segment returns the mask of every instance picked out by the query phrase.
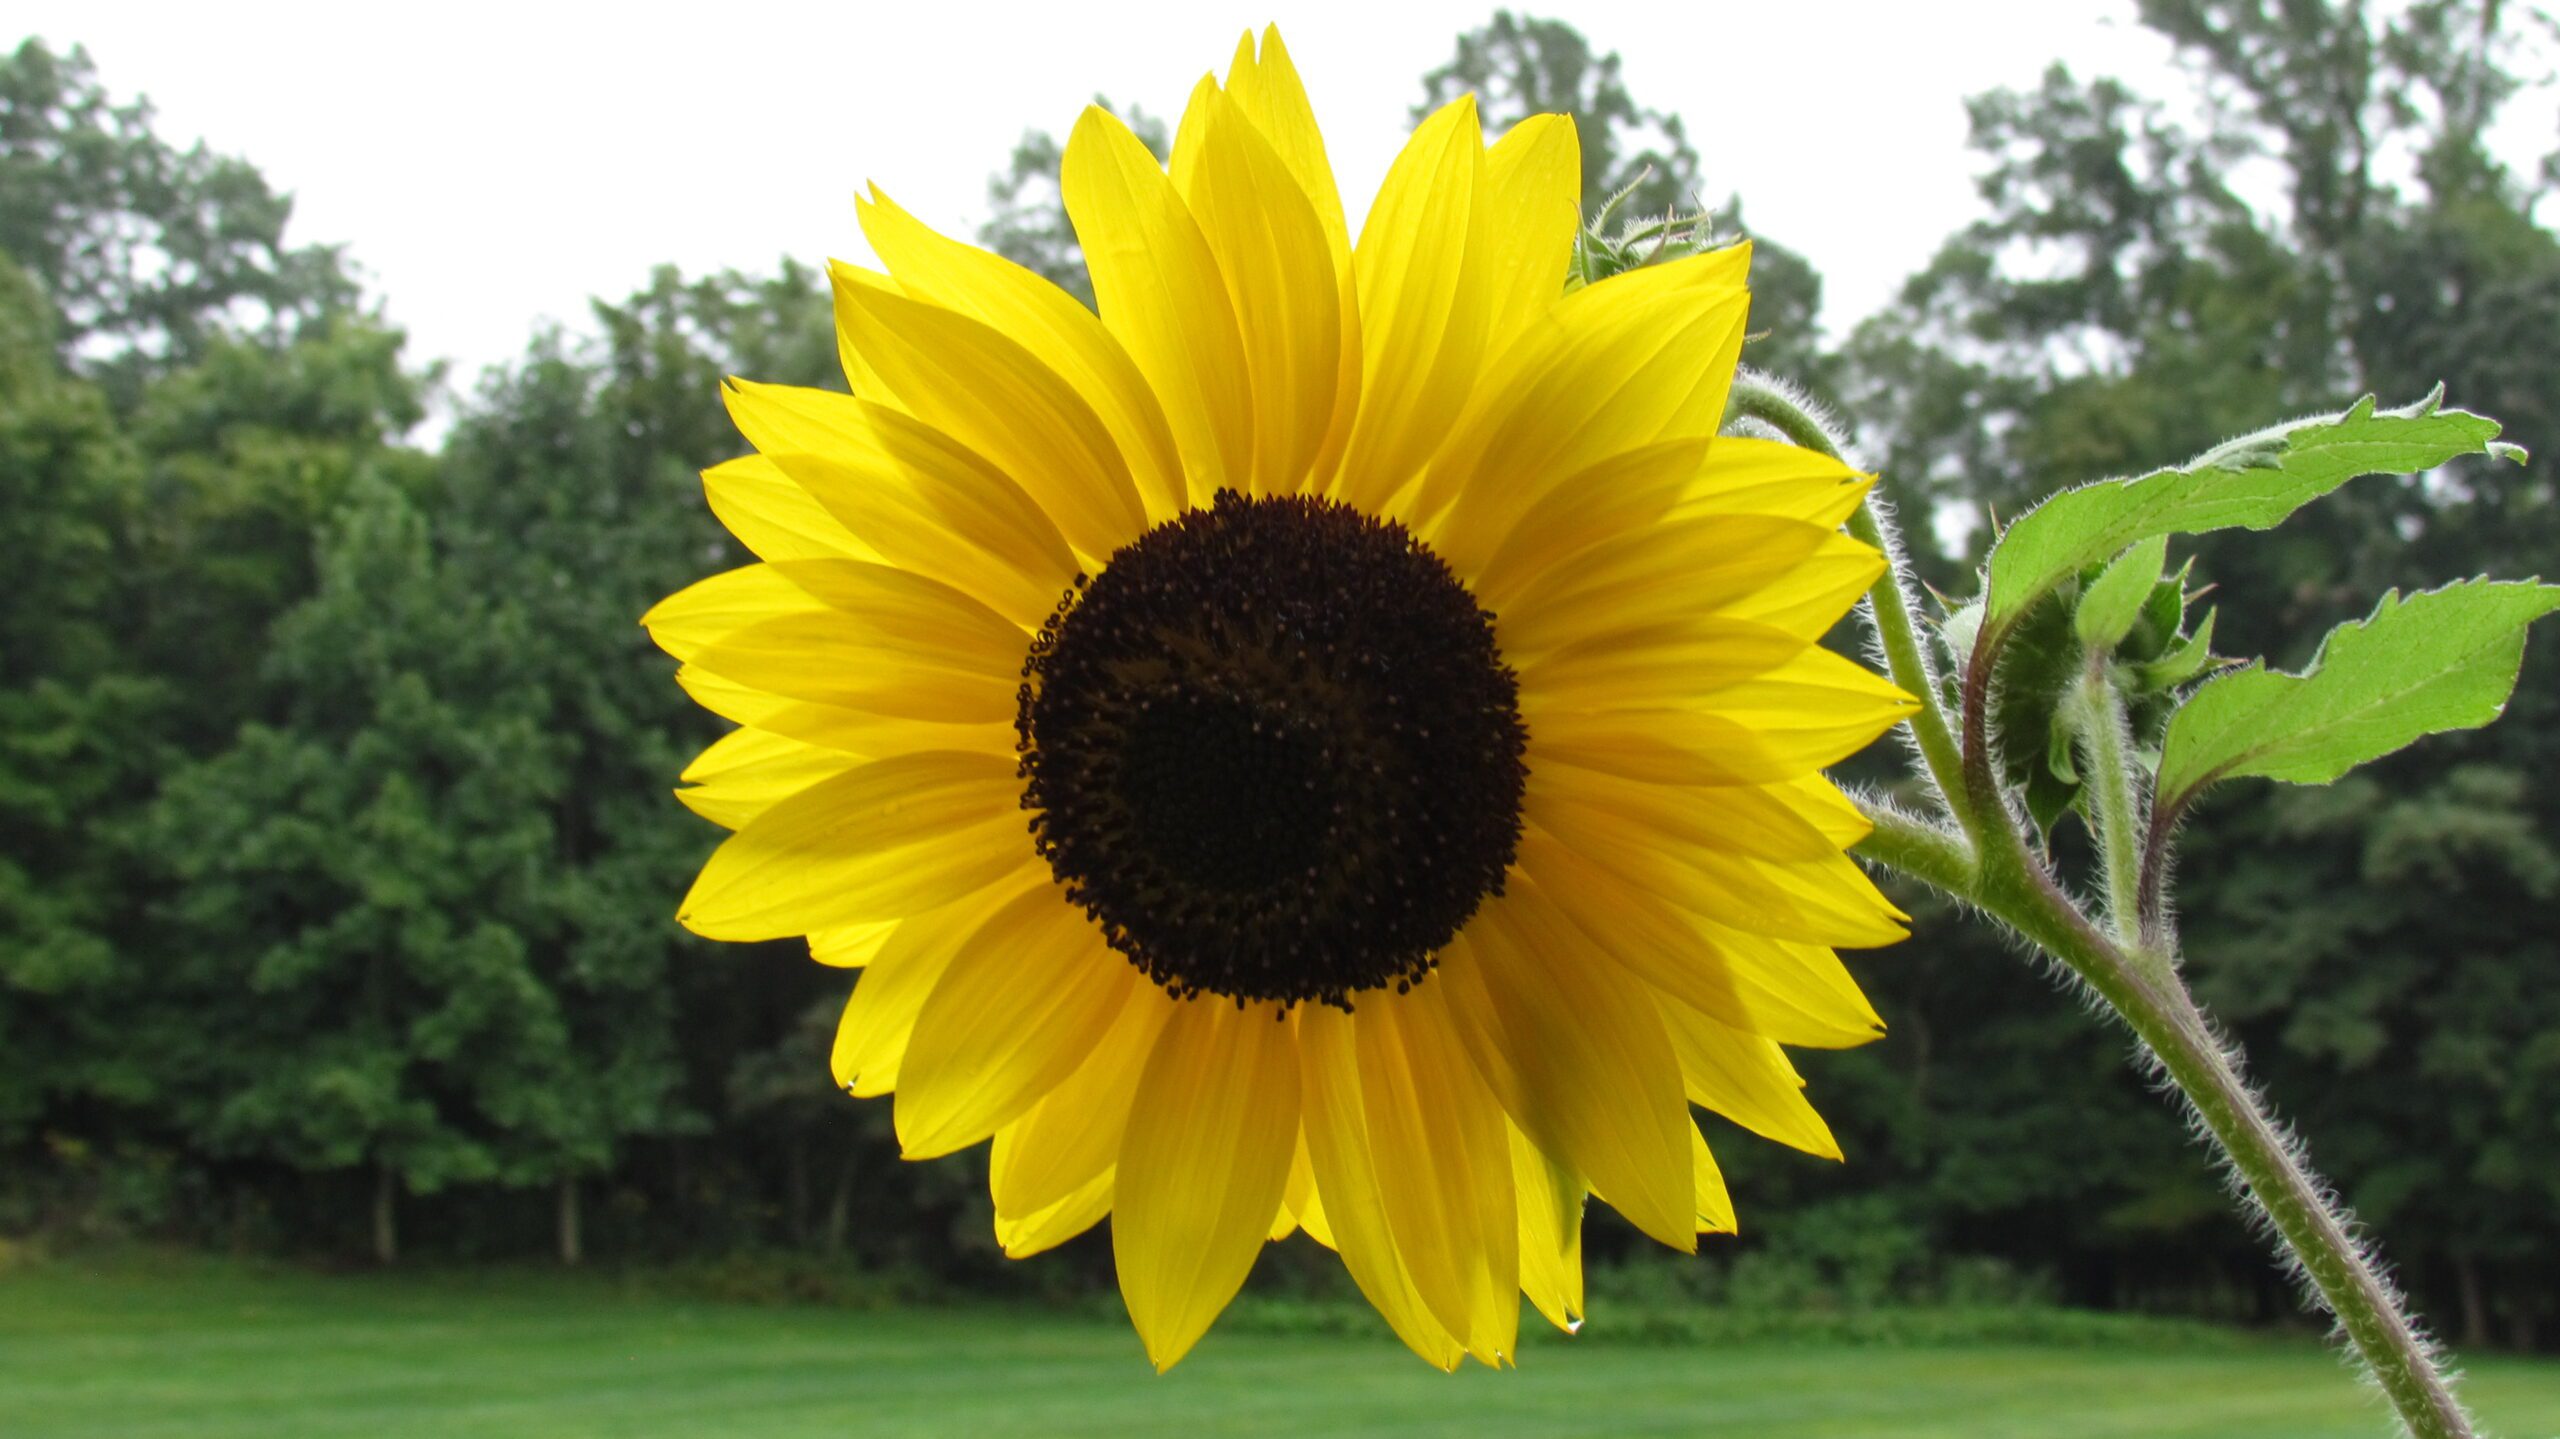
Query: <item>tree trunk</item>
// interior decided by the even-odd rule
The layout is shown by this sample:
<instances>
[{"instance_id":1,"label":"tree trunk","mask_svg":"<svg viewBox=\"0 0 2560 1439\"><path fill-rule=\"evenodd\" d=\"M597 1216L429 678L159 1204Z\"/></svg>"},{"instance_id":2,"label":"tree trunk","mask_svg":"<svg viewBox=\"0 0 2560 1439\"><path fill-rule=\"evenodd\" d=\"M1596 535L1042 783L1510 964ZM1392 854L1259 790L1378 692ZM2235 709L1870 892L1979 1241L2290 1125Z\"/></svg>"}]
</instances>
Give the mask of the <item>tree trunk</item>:
<instances>
[{"instance_id":1,"label":"tree trunk","mask_svg":"<svg viewBox=\"0 0 2560 1439\"><path fill-rule=\"evenodd\" d=\"M786 1220L791 1243L796 1247L806 1247L812 1236L810 1221L808 1143L806 1136L795 1136L785 1150Z\"/></svg>"},{"instance_id":2,"label":"tree trunk","mask_svg":"<svg viewBox=\"0 0 2560 1439\"><path fill-rule=\"evenodd\" d=\"M373 1248L377 1263L386 1267L396 1263L398 1256L395 1203L397 1179L394 1169L386 1162L377 1162L377 1177L372 1212Z\"/></svg>"},{"instance_id":3,"label":"tree trunk","mask_svg":"<svg viewBox=\"0 0 2560 1439\"><path fill-rule=\"evenodd\" d=\"M577 1266L583 1258L581 1197L578 1181L574 1174L564 1174L559 1180L557 1194L557 1236L559 1259L564 1266Z\"/></svg>"},{"instance_id":4,"label":"tree trunk","mask_svg":"<svg viewBox=\"0 0 2560 1439\"><path fill-rule=\"evenodd\" d=\"M2456 1254L2453 1261L2458 1288L2463 1322L2464 1345L2468 1348L2483 1348L2492 1342L2490 1314L2476 1259L2470 1254Z\"/></svg>"},{"instance_id":5,"label":"tree trunk","mask_svg":"<svg viewBox=\"0 0 2560 1439\"><path fill-rule=\"evenodd\" d=\"M843 1253L849 1231L850 1209L859 1160L848 1145L848 1153L832 1192L826 1218L823 1244L825 1253L832 1258Z\"/></svg>"}]
</instances>

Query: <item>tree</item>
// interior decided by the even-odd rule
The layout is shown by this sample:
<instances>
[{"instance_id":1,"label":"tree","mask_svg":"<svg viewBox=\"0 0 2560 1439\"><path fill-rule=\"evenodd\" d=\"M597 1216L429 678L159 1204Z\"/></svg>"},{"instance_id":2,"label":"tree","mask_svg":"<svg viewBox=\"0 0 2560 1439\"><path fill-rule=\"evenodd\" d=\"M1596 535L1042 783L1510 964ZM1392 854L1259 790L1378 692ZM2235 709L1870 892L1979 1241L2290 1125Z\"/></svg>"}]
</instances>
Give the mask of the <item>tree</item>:
<instances>
[{"instance_id":1,"label":"tree","mask_svg":"<svg viewBox=\"0 0 2560 1439\"><path fill-rule=\"evenodd\" d=\"M2141 13L2194 67L2197 101L2182 106L2052 69L2037 88L1972 103L1990 215L1959 233L1851 345L1856 411L1894 484L1926 487L1970 513L1974 541L2064 480L2170 464L2275 415L2337 409L2362 390L2406 402L2444 379L2530 440L2559 421L2560 355L2548 343L2560 305L2560 242L2532 219L2540 185L2501 163L2488 140L2527 31L2494 5L2433 0L2377 16L2358 4L2261 5L2237 0L2149 0ZM2241 1034L2357 1206L2385 1224L2410 1280L2481 1339L2500 1313L2520 1341L2548 1317L2559 1247L2509 1221L2545 1208L2560 1174L2539 1134L2551 1087L2540 1053L2560 1024L2560 1005L2514 981L2550 959L2546 941L2513 921L2547 896L2560 813L2534 779L2560 758L2550 721L2560 703L2560 670L2537 654L2501 727L2386 763L2326 793L2224 797L2194 827L2186 925L2201 989ZM2362 481L2271 535L2214 536L2195 546L2198 580L2218 586L2226 647L2302 660L2301 645L2385 587L2480 570L2548 573L2560 559L2550 459L2516 476L2461 465L2423 482ZM2281 182L2272 206L2233 180L2255 165Z\"/></svg>"},{"instance_id":2,"label":"tree","mask_svg":"<svg viewBox=\"0 0 2560 1439\"><path fill-rule=\"evenodd\" d=\"M27 269L53 306L56 349L99 377L121 403L133 400L144 377L193 364L221 337L247 334L272 342L288 340L355 306L358 289L331 247L288 247L283 236L292 205L243 160L211 153L202 144L180 151L153 132L148 102L115 103L100 84L85 50L59 55L30 38L0 68L0 248Z\"/></svg>"}]
</instances>

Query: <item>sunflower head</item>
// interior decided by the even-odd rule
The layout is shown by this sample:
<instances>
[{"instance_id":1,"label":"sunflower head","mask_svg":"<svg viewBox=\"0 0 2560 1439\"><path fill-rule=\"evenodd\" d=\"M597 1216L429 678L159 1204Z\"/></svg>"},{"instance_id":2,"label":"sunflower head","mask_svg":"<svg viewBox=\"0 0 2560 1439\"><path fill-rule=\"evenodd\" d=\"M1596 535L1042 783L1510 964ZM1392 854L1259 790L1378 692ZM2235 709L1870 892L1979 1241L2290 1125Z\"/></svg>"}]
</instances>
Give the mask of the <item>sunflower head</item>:
<instances>
[{"instance_id":1,"label":"sunflower head","mask_svg":"<svg viewBox=\"0 0 2560 1439\"><path fill-rule=\"evenodd\" d=\"M1782 1143L1837 1157L1781 1046L1852 1046L1881 1028L1833 951L1898 938L1902 918L1843 855L1865 826L1820 772L1897 722L1909 699L1815 641L1877 575L1882 558L1838 531L1869 481L1810 452L1716 433L1745 327L1747 248L1706 251L1571 289L1580 165L1571 122L1542 115L1487 144L1468 99L1427 119L1391 168L1354 243L1305 94L1275 31L1195 88L1168 167L1098 108L1076 124L1061 178L1100 314L1004 259L935 233L874 190L859 213L886 270L832 269L849 393L732 383L725 396L754 453L705 474L711 505L762 562L694 584L646 617L696 699L739 725L686 770L685 802L729 831L680 907L681 922L715 939L806 937L818 961L858 970L832 1061L851 1094L894 1094L901 1147L920 1160L990 1140L998 1239L1023 1257L1109 1220L1124 1297L1154 1363L1178 1361L1241 1285L1261 1245L1301 1230L1332 1249L1403 1340L1435 1365L1510 1360L1522 1294L1559 1326L1581 1318L1580 1214L1592 1194L1675 1248L1735 1222L1692 1104Z\"/></svg>"}]
</instances>

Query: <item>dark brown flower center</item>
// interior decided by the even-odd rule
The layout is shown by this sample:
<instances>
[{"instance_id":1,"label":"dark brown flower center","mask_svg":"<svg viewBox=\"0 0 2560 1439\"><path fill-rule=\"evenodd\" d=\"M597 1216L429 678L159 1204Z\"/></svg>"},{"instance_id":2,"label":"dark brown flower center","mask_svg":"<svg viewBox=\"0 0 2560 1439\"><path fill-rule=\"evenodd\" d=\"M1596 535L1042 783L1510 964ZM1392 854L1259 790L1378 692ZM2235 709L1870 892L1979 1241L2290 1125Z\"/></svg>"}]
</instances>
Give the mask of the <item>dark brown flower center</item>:
<instances>
[{"instance_id":1,"label":"dark brown flower center","mask_svg":"<svg viewBox=\"0 0 2560 1439\"><path fill-rule=\"evenodd\" d=\"M1488 894L1499 894L1520 833L1525 741L1515 678L1496 650L1492 620L1439 558L1402 528L1329 501L1219 494L1210 508L1189 511L1125 547L1063 599L1026 661L1017 724L1035 845L1115 947L1173 994L1348 1005L1354 992L1418 980Z\"/></svg>"}]
</instances>

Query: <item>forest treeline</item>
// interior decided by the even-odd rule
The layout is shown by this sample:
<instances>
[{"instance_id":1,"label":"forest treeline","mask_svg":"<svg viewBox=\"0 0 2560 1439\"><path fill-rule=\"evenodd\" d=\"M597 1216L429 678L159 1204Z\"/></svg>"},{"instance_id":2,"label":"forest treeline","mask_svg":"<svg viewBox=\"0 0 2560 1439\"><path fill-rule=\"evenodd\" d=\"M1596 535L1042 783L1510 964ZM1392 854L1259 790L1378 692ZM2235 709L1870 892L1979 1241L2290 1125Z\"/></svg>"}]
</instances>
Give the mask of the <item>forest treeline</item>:
<instances>
[{"instance_id":1,"label":"forest treeline","mask_svg":"<svg viewBox=\"0 0 2560 1439\"><path fill-rule=\"evenodd\" d=\"M0 71L0 1236L141 1236L304 1255L642 1259L791 1250L966 1286L1108 1282L1107 1244L1008 1269L989 1240L982 1166L900 1164L884 1106L834 1092L825 1049L851 979L793 948L696 942L670 913L717 833L670 797L675 774L715 733L634 621L656 597L748 559L707 511L696 472L741 450L717 398L721 376L841 386L821 273L788 261L767 275L658 276L467 388L432 449L410 441L435 392L345 255L288 236L289 206L246 161L171 142L80 53L27 42ZM1820 275L1778 237L1762 237L1750 361L1841 402L1924 542L1923 570L1955 592L1988 526L2062 484L2183 459L2227 435L2375 393L2404 403L2438 383L2542 454L2529 468L2364 481L2277 532L2197 542L2225 651L2284 660L2385 588L2445 575L2560 575L2560 242L2545 219L2560 157L2518 156L2500 119L2548 100L2549 22L2476 0L2398 5L2144 0L2142 21L2174 41L2192 88L2155 96L2063 71L1970 102L1984 205L1882 313L1836 338L1819 329ZM2537 650L2503 723L2421 748L2325 789L2234 788L2191 826L2185 923L2198 984L2426 1308L2469 1342L2548 1343L2560 1299L2560 664ZM2125 1043L2015 949L1915 897L1915 938L1851 960L1892 1030L1868 1049L1802 1057L1846 1166L1714 1132L1748 1230L1695 1269L1705 1289L1751 1266L1764 1291L1841 1303L2020 1286L2077 1303L2271 1316L2294 1301ZM1578 115L1592 205L1632 183L1637 213L1708 198L1689 132L1628 94L1616 62L1563 24L1499 15L1422 81L1423 103L1474 88L1495 127L1537 109ZM987 241L1074 286L1082 270L1055 199L1055 138L1032 133L993 184ZM1630 1252L1631 1235L1595 1216L1595 1262ZM1877 752L1857 777L1890 784L1898 761ZM1818 162L1854 186L1855 154Z\"/></svg>"}]
</instances>

